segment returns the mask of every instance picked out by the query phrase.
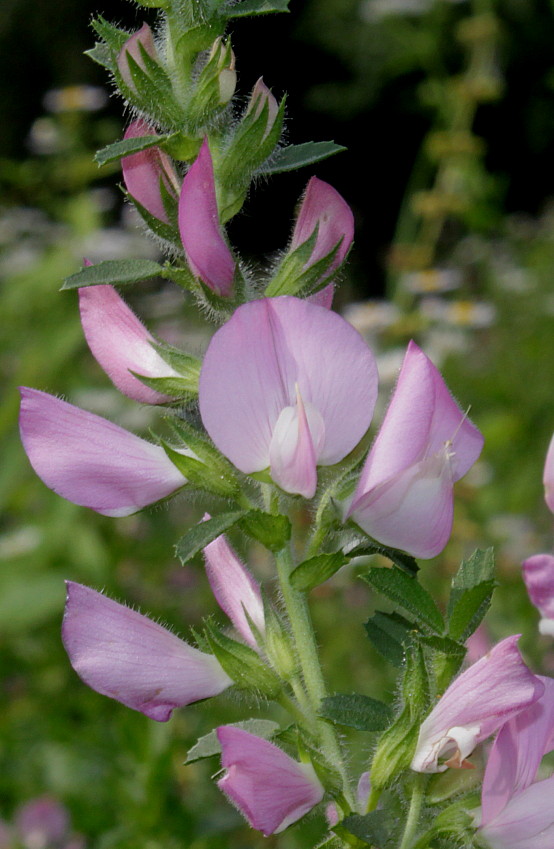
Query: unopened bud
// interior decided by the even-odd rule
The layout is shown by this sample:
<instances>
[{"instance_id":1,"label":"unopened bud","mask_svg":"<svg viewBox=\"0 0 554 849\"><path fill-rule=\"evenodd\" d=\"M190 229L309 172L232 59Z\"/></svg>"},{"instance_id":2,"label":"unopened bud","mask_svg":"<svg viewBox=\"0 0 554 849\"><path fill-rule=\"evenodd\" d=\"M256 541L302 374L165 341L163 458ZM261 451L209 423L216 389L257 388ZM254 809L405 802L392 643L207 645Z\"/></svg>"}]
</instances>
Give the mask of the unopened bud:
<instances>
[{"instance_id":1,"label":"unopened bud","mask_svg":"<svg viewBox=\"0 0 554 849\"><path fill-rule=\"evenodd\" d=\"M128 88L134 91L135 87L131 70L129 64L129 56L141 68L145 71L145 65L142 51L144 51L153 58L157 58L157 54L152 31L148 24L144 23L142 27L128 39L121 50L117 59L117 63L121 76Z\"/></svg>"},{"instance_id":2,"label":"unopened bud","mask_svg":"<svg viewBox=\"0 0 554 849\"><path fill-rule=\"evenodd\" d=\"M246 112L247 115L252 114L255 121L259 118L267 104L267 121L265 130L262 137L262 141L266 138L273 126L277 117L279 110L279 105L269 89L260 77L256 83L252 91L251 96Z\"/></svg>"}]
</instances>

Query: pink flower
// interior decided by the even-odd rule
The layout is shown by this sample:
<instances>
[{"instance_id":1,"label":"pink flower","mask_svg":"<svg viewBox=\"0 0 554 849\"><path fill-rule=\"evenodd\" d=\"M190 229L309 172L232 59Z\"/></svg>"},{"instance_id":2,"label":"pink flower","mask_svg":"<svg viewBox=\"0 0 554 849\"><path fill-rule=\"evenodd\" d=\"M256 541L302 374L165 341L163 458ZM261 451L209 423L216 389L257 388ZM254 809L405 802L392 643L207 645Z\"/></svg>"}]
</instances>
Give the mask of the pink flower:
<instances>
[{"instance_id":1,"label":"pink flower","mask_svg":"<svg viewBox=\"0 0 554 849\"><path fill-rule=\"evenodd\" d=\"M79 303L82 327L91 352L117 388L124 394L140 403L161 404L171 401L171 397L151 389L134 376L133 372L151 378L180 376L153 348L155 340L114 288L109 285L97 285L79 289Z\"/></svg>"},{"instance_id":2,"label":"pink flower","mask_svg":"<svg viewBox=\"0 0 554 849\"><path fill-rule=\"evenodd\" d=\"M550 510L554 513L554 436L553 434L549 447L546 458L544 470L543 480L545 491L545 497L546 503Z\"/></svg>"},{"instance_id":3,"label":"pink flower","mask_svg":"<svg viewBox=\"0 0 554 849\"><path fill-rule=\"evenodd\" d=\"M308 183L298 212L289 251L293 251L309 239L317 226L318 230L316 241L309 259L305 267L311 266L327 255L340 242L335 258L323 276L328 277L342 264L351 247L354 235L354 219L351 209L339 193L329 184L313 176ZM329 309L332 303L334 287L330 284L309 298L313 302Z\"/></svg>"},{"instance_id":4,"label":"pink flower","mask_svg":"<svg viewBox=\"0 0 554 849\"><path fill-rule=\"evenodd\" d=\"M161 187L162 183L170 195L178 197L180 189L180 183L172 164L170 157L158 147L152 147L145 150L123 157L121 161L124 182L128 193L152 215L165 223L170 223L162 198ZM127 129L124 135L124 139L155 135L154 129L143 120L139 119L132 122Z\"/></svg>"},{"instance_id":5,"label":"pink flower","mask_svg":"<svg viewBox=\"0 0 554 849\"><path fill-rule=\"evenodd\" d=\"M132 73L129 64L129 57L131 57L138 66L144 70L145 64L143 59L141 47L145 50L148 55L155 59L157 54L152 31L148 24L144 23L140 30L134 33L125 43L117 59L119 71L125 83L131 90L135 90Z\"/></svg>"},{"instance_id":6,"label":"pink flower","mask_svg":"<svg viewBox=\"0 0 554 849\"><path fill-rule=\"evenodd\" d=\"M67 599L62 631L64 645L74 669L86 684L98 692L109 697L158 721L168 721L173 709L219 694L233 683L213 656L204 653L184 642L159 624L87 587L73 582L67 582Z\"/></svg>"},{"instance_id":7,"label":"pink flower","mask_svg":"<svg viewBox=\"0 0 554 849\"><path fill-rule=\"evenodd\" d=\"M266 836L281 832L308 812L323 799L324 789L310 764L298 763L273 744L241 729L231 726L222 726L217 729L217 735L222 748L222 764L226 771L225 775L217 782L219 787L237 807L252 826Z\"/></svg>"},{"instance_id":8,"label":"pink flower","mask_svg":"<svg viewBox=\"0 0 554 849\"><path fill-rule=\"evenodd\" d=\"M540 554L528 558L523 564L523 576L531 601L538 609L542 617L539 623L539 632L543 634L554 636L554 556L547 554Z\"/></svg>"},{"instance_id":9,"label":"pink flower","mask_svg":"<svg viewBox=\"0 0 554 849\"><path fill-rule=\"evenodd\" d=\"M492 849L551 849L554 844L554 808L552 804L554 789L554 776L540 781L535 781L542 757L554 748L554 680L540 677L544 687L544 693L533 705L519 713L502 726L489 755L483 781L480 832Z\"/></svg>"},{"instance_id":10,"label":"pink flower","mask_svg":"<svg viewBox=\"0 0 554 849\"><path fill-rule=\"evenodd\" d=\"M228 322L215 333L206 353L200 377L199 394L200 412L206 429L218 448L242 472L249 474L270 468L273 480L285 491L312 498L317 486L317 465L332 465L343 459L357 444L369 426L377 393L377 371L373 356L361 336L338 315L313 304L290 296L252 301L239 307Z\"/></svg>"},{"instance_id":11,"label":"pink flower","mask_svg":"<svg viewBox=\"0 0 554 849\"><path fill-rule=\"evenodd\" d=\"M232 292L235 269L235 261L222 233L219 222L213 164L207 140L205 138L197 158L184 178L179 203L179 229L187 261L194 275L217 294L225 297L230 296Z\"/></svg>"},{"instance_id":12,"label":"pink flower","mask_svg":"<svg viewBox=\"0 0 554 849\"><path fill-rule=\"evenodd\" d=\"M414 342L410 342L401 370L395 391L379 433L367 458L347 514L367 533L383 544L405 550L417 557L430 558L441 552L451 533L453 514L453 484L467 472L479 456L483 443L483 436L468 419L452 397L438 370Z\"/></svg>"},{"instance_id":13,"label":"pink flower","mask_svg":"<svg viewBox=\"0 0 554 849\"><path fill-rule=\"evenodd\" d=\"M138 437L107 420L38 390L21 387L20 433L26 453L35 471L45 484L64 498L108 516L126 516L166 497L184 485L186 480L169 459L162 448Z\"/></svg>"},{"instance_id":14,"label":"pink flower","mask_svg":"<svg viewBox=\"0 0 554 849\"><path fill-rule=\"evenodd\" d=\"M537 676L532 674L523 661L517 647L519 636L511 636L498 643L488 654L457 677L449 687L421 726L416 751L411 764L412 769L419 772L443 772L449 767L461 767L477 745L493 734L496 730L513 716L537 701L544 691L544 686Z\"/></svg>"},{"instance_id":15,"label":"pink flower","mask_svg":"<svg viewBox=\"0 0 554 849\"><path fill-rule=\"evenodd\" d=\"M258 648L257 640L251 629L248 618L252 621L259 633L263 634L265 630L264 610L259 586L227 541L225 535L220 535L203 549L206 572L214 595L220 607L227 615L243 639L254 649ZM205 519L210 517L206 514Z\"/></svg>"}]
</instances>

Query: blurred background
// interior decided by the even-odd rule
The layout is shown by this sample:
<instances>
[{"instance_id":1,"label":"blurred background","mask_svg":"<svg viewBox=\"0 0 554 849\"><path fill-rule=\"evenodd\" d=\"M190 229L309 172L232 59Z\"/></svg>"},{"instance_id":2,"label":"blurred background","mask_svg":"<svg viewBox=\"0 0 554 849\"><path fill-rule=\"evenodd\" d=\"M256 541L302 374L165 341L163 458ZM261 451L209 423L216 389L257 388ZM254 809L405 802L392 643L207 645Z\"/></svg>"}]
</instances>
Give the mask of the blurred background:
<instances>
[{"instance_id":1,"label":"blurred background","mask_svg":"<svg viewBox=\"0 0 554 849\"><path fill-rule=\"evenodd\" d=\"M554 672L552 642L536 633L537 615L527 599L520 576L521 559L553 548L552 519L542 499L542 467L554 424L554 2L544 0L291 0L291 13L236 22L231 33L244 100L260 74L277 95L288 92L288 143L331 139L349 149L316 167L259 183L230 229L233 244L254 263L270 257L287 243L298 197L312 173L332 183L353 207L357 223L356 240L336 305L368 339L380 361L382 415L408 340L414 337L443 371L452 390L487 438L482 459L457 488L455 532L443 556L423 565L422 579L440 595L460 560L478 546L496 545L500 586L486 627L488 640L522 631L524 653L536 671ZM49 390L140 433L157 422L157 413L137 407L116 393L87 350L80 327L75 292L58 292L63 278L79 268L82 260L157 255L121 196L117 166L98 168L91 160L96 149L120 137L127 115L108 87L103 70L82 54L95 43L89 20L95 12L133 31L154 15L121 0L56 0L48 5L24 0L3 0L0 8L0 348L2 460L0 470L0 849L224 849L267 846L300 849L315 845L325 827L320 816L276 839L263 839L246 827L209 780L219 767L217 759L183 767L188 747L216 724L268 713L227 696L182 710L166 725L159 725L87 689L70 668L59 637L66 578L91 585L158 617L184 635L208 613L218 615L200 564L182 568L172 548L186 525L199 519L203 508L182 498L128 519L109 520L59 499L34 476L18 440L18 384ZM332 691L358 690L390 701L394 685L393 673L366 643L363 625L377 603L352 567L313 593L313 606ZM181 291L146 283L129 295L135 310L160 337L197 353L207 344L207 328L192 317ZM373 740L353 732L350 741L361 770ZM271 578L267 563L236 538L260 578Z\"/></svg>"}]
</instances>

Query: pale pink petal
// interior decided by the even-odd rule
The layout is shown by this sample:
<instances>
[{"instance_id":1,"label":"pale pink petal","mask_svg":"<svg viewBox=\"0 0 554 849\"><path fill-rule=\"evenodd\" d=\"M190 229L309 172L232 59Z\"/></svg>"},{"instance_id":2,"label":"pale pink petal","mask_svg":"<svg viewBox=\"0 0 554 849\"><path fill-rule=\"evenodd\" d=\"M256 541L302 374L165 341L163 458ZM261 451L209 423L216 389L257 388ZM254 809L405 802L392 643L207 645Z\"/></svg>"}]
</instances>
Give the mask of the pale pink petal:
<instances>
[{"instance_id":1,"label":"pale pink petal","mask_svg":"<svg viewBox=\"0 0 554 849\"><path fill-rule=\"evenodd\" d=\"M86 684L101 694L108 696L158 721L168 721L173 709L217 695L233 683L213 656L204 653L182 641L168 630L145 616L83 585L67 581L67 600L62 631L64 645L74 669Z\"/></svg>"},{"instance_id":2,"label":"pale pink petal","mask_svg":"<svg viewBox=\"0 0 554 849\"><path fill-rule=\"evenodd\" d=\"M206 571L214 595L219 605L231 620L234 626L248 644L254 648L258 648L255 636L252 632L248 619L250 618L258 631L263 635L265 631L264 613L260 587L229 544L224 534L214 540L203 549ZM207 514L204 518L210 518Z\"/></svg>"},{"instance_id":3,"label":"pale pink petal","mask_svg":"<svg viewBox=\"0 0 554 849\"><path fill-rule=\"evenodd\" d=\"M308 301L315 304L323 307L327 309L331 309L334 295L334 284L330 283L322 289L307 298Z\"/></svg>"},{"instance_id":4,"label":"pale pink petal","mask_svg":"<svg viewBox=\"0 0 554 849\"><path fill-rule=\"evenodd\" d=\"M273 480L286 492L299 494L308 499L314 496L317 486L317 452L314 446L323 444L325 436L325 426L322 418L316 408L311 405L311 415L309 420L300 394L297 390L297 402L295 407L289 406L282 410L276 423L269 448L270 469Z\"/></svg>"},{"instance_id":5,"label":"pale pink petal","mask_svg":"<svg viewBox=\"0 0 554 849\"><path fill-rule=\"evenodd\" d=\"M212 160L207 140L205 138L197 158L184 178L179 203L179 224L180 234L187 260L194 275L202 280L208 287L221 296L228 296L232 293L235 268L235 261L222 233L219 220Z\"/></svg>"},{"instance_id":6,"label":"pale pink petal","mask_svg":"<svg viewBox=\"0 0 554 849\"><path fill-rule=\"evenodd\" d=\"M147 54L152 57L156 57L156 50L152 31L148 24L144 23L140 30L131 35L124 45L118 56L117 61L119 71L124 81L130 89L134 90L135 87L129 66L128 55L144 70L144 61L142 57L141 44Z\"/></svg>"},{"instance_id":7,"label":"pale pink petal","mask_svg":"<svg viewBox=\"0 0 554 849\"><path fill-rule=\"evenodd\" d=\"M123 157L121 161L124 183L129 194L135 199L152 215L165 223L170 223L164 206L160 186L160 180L162 180L168 192L176 197L179 191L179 183L170 158L165 152L158 147L152 147L145 150ZM124 139L155 135L154 129L143 120L139 119L131 123L124 134Z\"/></svg>"},{"instance_id":8,"label":"pale pink petal","mask_svg":"<svg viewBox=\"0 0 554 849\"><path fill-rule=\"evenodd\" d=\"M313 176L307 185L297 217L289 250L292 251L308 240L318 225L318 236L307 265L311 265L324 257L342 240L332 264L326 273L326 277L342 263L351 246L354 235L354 219L351 209L339 193L329 184Z\"/></svg>"},{"instance_id":9,"label":"pale pink petal","mask_svg":"<svg viewBox=\"0 0 554 849\"><path fill-rule=\"evenodd\" d=\"M137 317L120 296L115 288L109 285L98 285L79 289L79 303L82 327L91 352L117 388L124 394L142 403L159 404L169 402L171 398L146 386L130 372L135 372L148 378L169 377L179 377L178 373L162 359L153 347L154 339Z\"/></svg>"},{"instance_id":10,"label":"pale pink petal","mask_svg":"<svg viewBox=\"0 0 554 849\"><path fill-rule=\"evenodd\" d=\"M511 798L531 785L535 779L543 756L554 748L554 679L539 676L545 688L542 696L533 704L513 717L503 725L490 751L484 776L482 792L482 824L486 824L495 818L508 803Z\"/></svg>"},{"instance_id":11,"label":"pale pink petal","mask_svg":"<svg viewBox=\"0 0 554 849\"><path fill-rule=\"evenodd\" d=\"M324 790L311 765L298 763L275 745L243 730L232 726L222 726L216 730L222 749L222 764L227 773L218 782L218 786L238 808L252 826L266 836L280 832L309 812L323 798Z\"/></svg>"},{"instance_id":12,"label":"pale pink petal","mask_svg":"<svg viewBox=\"0 0 554 849\"><path fill-rule=\"evenodd\" d=\"M479 456L484 438L453 399L438 370L414 342L410 341L394 394L377 437L366 460L348 512L365 531L386 544L407 550L416 556L429 557L438 554L447 542L451 529L453 502L452 485L466 472Z\"/></svg>"},{"instance_id":13,"label":"pale pink petal","mask_svg":"<svg viewBox=\"0 0 554 849\"><path fill-rule=\"evenodd\" d=\"M420 772L443 772L450 765L461 765L477 745L482 742L513 716L539 699L544 691L544 685L540 679L531 673L523 661L517 648L518 636L512 636L501 641L484 657L456 678L446 691L421 727L415 754L411 765L414 770Z\"/></svg>"},{"instance_id":14,"label":"pale pink petal","mask_svg":"<svg viewBox=\"0 0 554 849\"><path fill-rule=\"evenodd\" d=\"M140 438L107 420L38 390L21 387L20 431L24 448L35 471L47 486L68 500L109 516L126 516L169 495L185 484L186 480L169 459L163 449Z\"/></svg>"},{"instance_id":15,"label":"pale pink petal","mask_svg":"<svg viewBox=\"0 0 554 849\"><path fill-rule=\"evenodd\" d=\"M207 351L200 378L199 402L203 423L218 448L243 472L250 473L267 468L270 464L269 451L275 427L283 410L288 407L296 408L298 387L309 418L311 405L323 420L325 437L317 452L317 464L331 465L344 458L357 444L369 426L377 393L377 372L373 355L360 335L338 315L318 306L296 298L284 296L253 301L239 307L228 322L214 334Z\"/></svg>"},{"instance_id":16,"label":"pale pink petal","mask_svg":"<svg viewBox=\"0 0 554 849\"><path fill-rule=\"evenodd\" d=\"M539 554L529 558L522 564L523 576L531 602L537 607L542 617L539 626L540 633L554 636L554 556L547 554Z\"/></svg>"},{"instance_id":17,"label":"pale pink petal","mask_svg":"<svg viewBox=\"0 0 554 849\"><path fill-rule=\"evenodd\" d=\"M554 436L553 434L549 447L546 458L543 477L543 481L545 490L545 501L551 512L554 512Z\"/></svg>"},{"instance_id":18,"label":"pale pink petal","mask_svg":"<svg viewBox=\"0 0 554 849\"><path fill-rule=\"evenodd\" d=\"M531 785L511 799L498 815L479 829L491 849L551 849L554 845L554 776Z\"/></svg>"}]
</instances>

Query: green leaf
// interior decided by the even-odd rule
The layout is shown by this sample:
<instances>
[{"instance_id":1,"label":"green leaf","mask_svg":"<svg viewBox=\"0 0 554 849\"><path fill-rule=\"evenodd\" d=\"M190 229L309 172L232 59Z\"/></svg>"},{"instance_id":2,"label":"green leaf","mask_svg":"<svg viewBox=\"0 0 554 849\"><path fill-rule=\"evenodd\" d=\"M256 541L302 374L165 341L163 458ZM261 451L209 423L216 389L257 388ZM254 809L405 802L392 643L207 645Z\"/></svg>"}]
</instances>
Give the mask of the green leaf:
<instances>
[{"instance_id":1,"label":"green leaf","mask_svg":"<svg viewBox=\"0 0 554 849\"><path fill-rule=\"evenodd\" d=\"M376 810L364 815L354 814L347 817L340 823L339 827L334 829L336 831L344 830L367 843L367 845L384 847L389 839L390 834L389 823L389 815L388 811L382 810Z\"/></svg>"},{"instance_id":2,"label":"green leaf","mask_svg":"<svg viewBox=\"0 0 554 849\"><path fill-rule=\"evenodd\" d=\"M246 511L235 511L233 512L223 513L207 520L199 523L189 530L179 541L176 546L175 550L183 565L191 559L218 536L227 531L236 524L244 516Z\"/></svg>"},{"instance_id":3,"label":"green leaf","mask_svg":"<svg viewBox=\"0 0 554 849\"><path fill-rule=\"evenodd\" d=\"M109 284L114 285L124 285L154 278L161 275L163 268L158 263L145 259L131 259L127 260L106 260L91 266L84 267L78 272L66 278L62 286L62 290L69 290L88 286Z\"/></svg>"},{"instance_id":4,"label":"green leaf","mask_svg":"<svg viewBox=\"0 0 554 849\"><path fill-rule=\"evenodd\" d=\"M310 590L324 582L334 575L338 570L348 562L348 558L340 551L338 552L321 554L313 557L303 562L293 570L290 577L290 581L293 587L299 591L306 592Z\"/></svg>"},{"instance_id":5,"label":"green leaf","mask_svg":"<svg viewBox=\"0 0 554 849\"><path fill-rule=\"evenodd\" d=\"M315 163L347 149L330 141L324 142L310 142L297 145L291 145L280 149L271 157L270 161L261 167L259 173L268 174L282 173L304 167Z\"/></svg>"},{"instance_id":6,"label":"green leaf","mask_svg":"<svg viewBox=\"0 0 554 849\"><path fill-rule=\"evenodd\" d=\"M221 9L219 12L220 17L229 19L248 16L261 15L276 12L289 12L288 8L289 0L243 0L232 5L231 3L225 8Z\"/></svg>"},{"instance_id":7,"label":"green leaf","mask_svg":"<svg viewBox=\"0 0 554 849\"><path fill-rule=\"evenodd\" d=\"M362 578L376 590L393 602L409 612L416 622L440 634L444 629L443 617L429 593L418 583L417 579L395 569L387 568L372 567Z\"/></svg>"},{"instance_id":8,"label":"green leaf","mask_svg":"<svg viewBox=\"0 0 554 849\"><path fill-rule=\"evenodd\" d=\"M183 764L187 765L202 759L217 755L221 753L221 746L217 737L216 729L198 739L195 745L188 751L186 760ZM271 720L257 719L253 718L248 720L227 724L234 727L242 729L266 740L271 740L279 732L280 728L279 724Z\"/></svg>"},{"instance_id":9,"label":"green leaf","mask_svg":"<svg viewBox=\"0 0 554 849\"><path fill-rule=\"evenodd\" d=\"M495 585L494 574L494 559L493 548L482 551L477 549L467 561L463 561L457 573L452 580L452 588L448 608L449 634L453 639L465 642L479 625L490 606Z\"/></svg>"},{"instance_id":10,"label":"green leaf","mask_svg":"<svg viewBox=\"0 0 554 849\"><path fill-rule=\"evenodd\" d=\"M100 16L92 21L92 26L95 31L104 41L110 49L117 55L121 50L130 37L130 33L117 27L105 19Z\"/></svg>"},{"instance_id":11,"label":"green leaf","mask_svg":"<svg viewBox=\"0 0 554 849\"><path fill-rule=\"evenodd\" d=\"M403 666L406 646L411 642L413 631L413 624L397 613L385 613L377 611L364 625L368 637L378 652L395 667L399 668Z\"/></svg>"},{"instance_id":12,"label":"green leaf","mask_svg":"<svg viewBox=\"0 0 554 849\"><path fill-rule=\"evenodd\" d=\"M287 543L290 539L292 530L290 521L286 516L278 515L272 515L259 510L251 510L240 519L239 526L245 533L258 541L267 548L274 552L280 551Z\"/></svg>"},{"instance_id":13,"label":"green leaf","mask_svg":"<svg viewBox=\"0 0 554 849\"><path fill-rule=\"evenodd\" d=\"M412 576L415 576L419 570L419 566L414 558L405 552L376 543L370 540L365 540L347 551L348 558L378 554L388 559L403 571Z\"/></svg>"},{"instance_id":14,"label":"green leaf","mask_svg":"<svg viewBox=\"0 0 554 849\"><path fill-rule=\"evenodd\" d=\"M361 694L337 694L323 699L319 711L320 716L337 724L369 732L385 730L390 724L393 718L393 713L390 707L382 702Z\"/></svg>"},{"instance_id":15,"label":"green leaf","mask_svg":"<svg viewBox=\"0 0 554 849\"><path fill-rule=\"evenodd\" d=\"M174 133L175 134L138 136L133 138L123 139L108 145L98 151L94 158L100 167L105 164L153 147L158 146L162 143L175 137L178 134Z\"/></svg>"}]
</instances>

